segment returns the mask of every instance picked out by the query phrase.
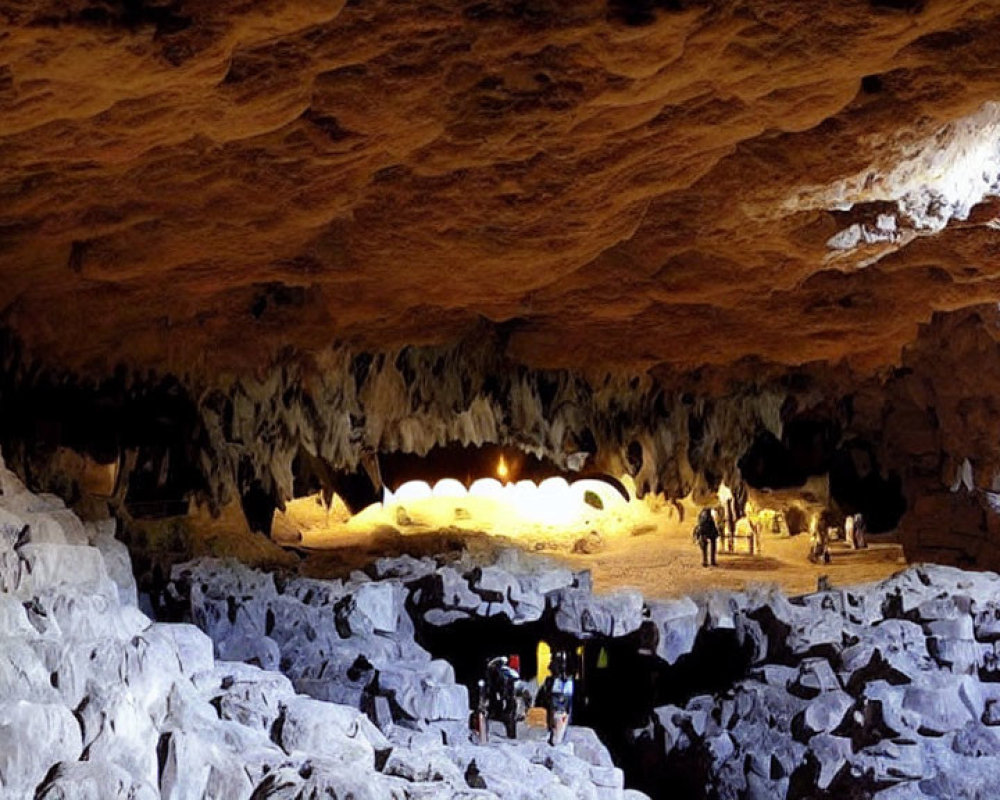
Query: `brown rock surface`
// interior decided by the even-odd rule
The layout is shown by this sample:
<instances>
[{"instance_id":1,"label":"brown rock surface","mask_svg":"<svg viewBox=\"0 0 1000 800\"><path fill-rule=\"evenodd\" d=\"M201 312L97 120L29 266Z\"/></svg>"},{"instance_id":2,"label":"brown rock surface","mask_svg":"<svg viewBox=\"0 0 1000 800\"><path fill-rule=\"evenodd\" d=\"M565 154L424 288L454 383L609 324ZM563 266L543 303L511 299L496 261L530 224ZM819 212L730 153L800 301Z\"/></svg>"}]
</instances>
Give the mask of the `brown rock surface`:
<instances>
[{"instance_id":1,"label":"brown rock surface","mask_svg":"<svg viewBox=\"0 0 1000 800\"><path fill-rule=\"evenodd\" d=\"M1000 297L994 204L962 209L990 193L990 175L979 188L943 186L971 148L996 146L1000 76L1000 7L970 0L882 0L808 3L552 0L456 2L238 3L195 0L51 0L0 4L0 309L33 351L48 361L102 370L119 361L172 370L258 367L286 345L312 353L340 340L358 350L453 340L483 318L509 323L511 354L536 366L686 368L753 357L785 364L846 358L865 370L892 363L932 311L955 309Z\"/></svg>"}]
</instances>

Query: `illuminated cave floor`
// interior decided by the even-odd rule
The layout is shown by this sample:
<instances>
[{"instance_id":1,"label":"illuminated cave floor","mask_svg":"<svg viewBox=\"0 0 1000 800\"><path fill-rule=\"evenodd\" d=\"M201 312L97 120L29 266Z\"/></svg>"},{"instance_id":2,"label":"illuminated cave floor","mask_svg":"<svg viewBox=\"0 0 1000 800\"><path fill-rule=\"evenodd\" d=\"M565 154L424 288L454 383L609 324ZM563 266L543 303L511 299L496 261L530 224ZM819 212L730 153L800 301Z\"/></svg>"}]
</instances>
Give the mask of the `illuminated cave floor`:
<instances>
[{"instance_id":1,"label":"illuminated cave floor","mask_svg":"<svg viewBox=\"0 0 1000 800\"><path fill-rule=\"evenodd\" d=\"M690 540L695 511L687 505L683 523L665 514L658 515L655 529L640 536L623 533L602 536L597 552L573 553L573 546L581 537L581 533L503 536L468 529L416 527L404 533L390 527L368 532L345 531L343 526L305 530L301 544L285 547L249 531L238 508L230 506L216 519L202 510L183 520L186 559L201 556L233 557L250 566L291 568L311 577L347 577L353 569L363 569L380 557L406 553L414 556L459 554L464 548L489 560L490 552L514 546L563 562L575 570L590 569L596 592L633 587L650 599L679 596L715 588L741 590L753 584L776 584L790 596L815 591L818 577L826 574L834 587L883 580L906 566L903 550L892 534L870 535L868 549L853 551L840 541L831 543L832 561L824 566L807 561L808 535L804 533L789 538L762 534L762 555L749 556L740 542L735 553L719 551L717 568L702 568L699 548ZM163 540L170 526L161 521L143 525L150 544Z\"/></svg>"},{"instance_id":2,"label":"illuminated cave floor","mask_svg":"<svg viewBox=\"0 0 1000 800\"><path fill-rule=\"evenodd\" d=\"M818 577L826 574L834 587L884 579L906 566L902 550L891 535L871 537L868 549L855 551L836 541L831 546L831 564L815 565L807 561L808 535L781 538L763 535L763 555L719 552L717 568L702 568L700 550L692 543L688 523L666 522L655 531L641 536L621 535L604 537L598 553L572 553L574 537L559 541L550 536L536 552L567 564L576 570L590 569L596 591L603 592L625 587L638 589L649 599L689 594L713 588L740 590L752 584L778 584L788 595L815 591ZM474 552L514 545L536 551L535 542L463 531L426 531L403 534L383 534L345 539L332 535L313 534L304 541L308 554L301 566L302 572L318 577L363 567L379 556L406 552L414 556L444 553L466 547Z\"/></svg>"}]
</instances>

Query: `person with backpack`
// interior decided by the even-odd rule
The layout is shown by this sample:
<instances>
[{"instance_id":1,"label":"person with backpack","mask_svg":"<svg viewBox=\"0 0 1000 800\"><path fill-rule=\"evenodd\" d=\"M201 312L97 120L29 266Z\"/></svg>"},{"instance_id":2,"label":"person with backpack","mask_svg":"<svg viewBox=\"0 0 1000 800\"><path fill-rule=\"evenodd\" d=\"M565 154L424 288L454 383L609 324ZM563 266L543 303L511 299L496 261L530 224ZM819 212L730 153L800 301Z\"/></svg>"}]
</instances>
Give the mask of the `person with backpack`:
<instances>
[{"instance_id":1,"label":"person with backpack","mask_svg":"<svg viewBox=\"0 0 1000 800\"><path fill-rule=\"evenodd\" d=\"M546 709L546 719L550 745L557 746L563 742L570 719L574 689L574 679L569 667L568 654L563 651L556 651L552 656L550 664L550 674L546 679L539 694Z\"/></svg>"},{"instance_id":2,"label":"person with backpack","mask_svg":"<svg viewBox=\"0 0 1000 800\"><path fill-rule=\"evenodd\" d=\"M704 568L709 566L709 552L711 557L711 566L717 566L716 558L717 542L719 531L710 508L703 508L699 514L693 533L693 537L701 549Z\"/></svg>"}]
</instances>

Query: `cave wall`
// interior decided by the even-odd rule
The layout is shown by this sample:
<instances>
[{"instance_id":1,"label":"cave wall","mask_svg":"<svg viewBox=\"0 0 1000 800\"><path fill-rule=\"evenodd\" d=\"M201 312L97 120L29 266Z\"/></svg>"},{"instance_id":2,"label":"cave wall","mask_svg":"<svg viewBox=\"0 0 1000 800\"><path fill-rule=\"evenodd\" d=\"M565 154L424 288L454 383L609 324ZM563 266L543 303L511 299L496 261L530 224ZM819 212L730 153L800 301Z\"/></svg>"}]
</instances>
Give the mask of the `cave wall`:
<instances>
[{"instance_id":1,"label":"cave wall","mask_svg":"<svg viewBox=\"0 0 1000 800\"><path fill-rule=\"evenodd\" d=\"M518 448L569 470L581 466L615 475L632 473L640 490L706 500L721 480L737 483L761 439L769 440L795 468L795 478L829 472L834 498L844 512L863 511L878 531L898 527L909 557L981 566L1000 565L1000 407L992 388L1000 384L1000 310L994 305L935 316L903 351L900 366L876 376L858 376L843 364L818 363L794 370L756 362L686 373L631 375L530 369L508 357L502 328L486 325L454 346L414 346L391 352L355 353L334 347L316 357L288 352L282 362L252 375L217 375L213 382L120 369L96 382L33 361L8 332L0 401L0 441L11 465L35 487L56 491L72 502L86 498L85 475L67 474L67 454L86 455L89 465L116 463L117 480L108 495L116 512L182 514L192 498L216 510L240 500L252 526L296 494L304 463L325 491L342 490L345 480L368 481L365 463L385 453L425 454L441 446L494 444Z\"/></svg>"},{"instance_id":2,"label":"cave wall","mask_svg":"<svg viewBox=\"0 0 1000 800\"><path fill-rule=\"evenodd\" d=\"M425 454L436 446L496 443L515 447L569 469L579 468L581 453L587 453L586 467L617 475L632 472L641 491L662 491L672 498L713 489L721 479L736 480L736 458L761 429L781 435L781 408L788 394L778 386L742 385L718 392L697 392L688 387L670 387L649 376L581 375L565 370L532 370L507 359L498 337L489 330L451 347L410 347L393 353L357 354L335 349L314 360L294 356L257 376L221 377L212 385L194 385L172 377L119 371L105 381L87 383L62 372L45 370L21 356L9 357L3 393L2 437L10 463L38 485L62 486L47 466L60 446L88 453L97 461L119 459L124 473L163 490L163 496L191 494L217 507L245 495L252 486L279 504L293 496L296 477L292 469L303 453L326 479L361 472L367 455L394 452ZM128 487L119 486L119 493L127 500Z\"/></svg>"}]
</instances>

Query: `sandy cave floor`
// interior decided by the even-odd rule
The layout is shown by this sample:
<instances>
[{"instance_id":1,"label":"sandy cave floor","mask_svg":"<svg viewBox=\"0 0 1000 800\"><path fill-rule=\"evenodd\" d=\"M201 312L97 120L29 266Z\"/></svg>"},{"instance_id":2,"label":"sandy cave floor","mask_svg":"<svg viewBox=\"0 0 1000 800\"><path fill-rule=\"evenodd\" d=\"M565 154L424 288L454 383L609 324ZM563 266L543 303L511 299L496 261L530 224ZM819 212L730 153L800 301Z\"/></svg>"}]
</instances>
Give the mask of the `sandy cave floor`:
<instances>
[{"instance_id":1,"label":"sandy cave floor","mask_svg":"<svg viewBox=\"0 0 1000 800\"><path fill-rule=\"evenodd\" d=\"M826 575L835 587L885 579L905 566L902 548L888 537L877 537L866 550L854 551L839 542L832 543L830 565L814 565L806 559L808 538L806 534L763 542L763 554L751 556L744 552L718 554L718 567L702 568L700 552L687 533L656 532L629 539L617 538L608 541L600 552L588 554L570 552L569 543L565 550L545 549L544 555L578 570L589 569L593 575L595 591L602 593L624 588L635 588L650 598L677 596L718 588L740 590L755 584L778 584L788 595L815 591L819 575ZM364 543L355 542L311 551L302 566L304 572L318 576L339 572L338 567L360 568L385 553ZM404 535L390 551L422 555L433 551L432 542L442 542L441 552L463 541L473 551L486 550L489 546L519 544L496 537L487 542L482 535L428 533ZM405 547L407 538L413 546Z\"/></svg>"},{"instance_id":2,"label":"sandy cave floor","mask_svg":"<svg viewBox=\"0 0 1000 800\"><path fill-rule=\"evenodd\" d=\"M618 534L602 536L599 542L590 541L596 552L572 552L578 536L505 537L458 529L405 532L385 531L366 536L310 535L301 570L319 577L362 567L381 556L407 552L415 556L459 552L463 547L485 556L494 548L516 546L546 556L577 570L590 569L596 591L604 593L623 588L639 589L645 597L656 598L690 594L714 588L740 590L754 584L778 584L788 595L815 591L818 577L825 574L835 587L885 579L906 565L902 548L892 535L870 536L868 549L852 550L843 542L831 542L831 564L816 565L807 561L808 535L804 533L792 537L761 534L761 554L748 555L745 543L737 541L735 553L725 552L721 539L716 568L702 568L700 549L691 541L690 523L667 519L642 535Z\"/></svg>"},{"instance_id":3,"label":"sandy cave floor","mask_svg":"<svg viewBox=\"0 0 1000 800\"><path fill-rule=\"evenodd\" d=\"M682 521L674 515L659 514L655 525L637 525L638 535L620 530L595 537L551 530L505 536L465 527L415 525L406 530L383 525L367 531L350 530L339 524L309 528L296 545L281 544L249 532L235 508L214 519L203 513L189 519L187 527L192 555L232 556L252 565L290 568L313 577L346 577L352 570L364 568L382 556L459 556L464 549L487 562L496 550L516 546L579 570L590 569L596 591L603 593L632 587L650 598L677 596L718 588L740 590L752 585L776 584L789 595L816 591L818 576L826 575L834 587L881 580L906 567L903 551L893 534L869 535L869 548L854 551L841 541L831 542L831 564L812 564L806 559L809 535L779 536L762 532L760 554L748 555L745 543L738 540L735 553L726 552L720 539L717 568L702 568L700 550L690 537L695 514L688 508ZM592 552L572 552L583 539Z\"/></svg>"},{"instance_id":4,"label":"sandy cave floor","mask_svg":"<svg viewBox=\"0 0 1000 800\"><path fill-rule=\"evenodd\" d=\"M567 554L559 557L577 569L590 568L594 578L595 590L604 592L623 587L634 587L650 598L697 593L712 588L739 590L753 584L778 584L788 595L815 591L819 575L827 575L832 585L841 586L883 579L903 568L906 564L901 547L890 537L875 537L866 550L851 550L842 542L831 543L831 564L816 565L807 561L808 538L806 534L783 538L763 537L761 554L751 556L745 552L719 552L715 568L702 568L700 549L692 543L688 531L675 530L614 541L602 552L591 554Z\"/></svg>"}]
</instances>

